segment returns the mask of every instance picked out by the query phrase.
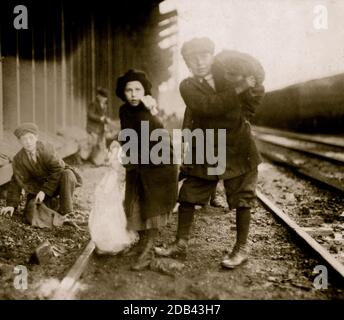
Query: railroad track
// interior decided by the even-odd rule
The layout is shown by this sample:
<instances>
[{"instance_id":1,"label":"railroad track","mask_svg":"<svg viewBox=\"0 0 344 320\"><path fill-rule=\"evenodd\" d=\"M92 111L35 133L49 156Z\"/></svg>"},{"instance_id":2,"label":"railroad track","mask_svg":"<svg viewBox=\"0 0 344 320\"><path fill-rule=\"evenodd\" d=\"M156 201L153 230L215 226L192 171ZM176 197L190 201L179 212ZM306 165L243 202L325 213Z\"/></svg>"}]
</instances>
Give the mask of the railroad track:
<instances>
[{"instance_id":1,"label":"railroad track","mask_svg":"<svg viewBox=\"0 0 344 320\"><path fill-rule=\"evenodd\" d=\"M318 167L312 167L305 158L317 161L321 158L327 162L335 163L332 168L338 169L344 164L344 138L339 137L321 136L319 135L315 136L295 133L268 128L254 127L254 135L257 140L261 154L269 161L280 166L286 167L297 175L315 182L320 183L327 189L338 192L340 194L344 193L344 181L329 177L320 171ZM334 270L344 280L344 265L339 261L323 246L312 237L312 232L322 228L320 225L317 227L301 227L289 216L267 197L265 196L263 191L258 191L257 196L261 203L275 216L285 224L288 229L304 242ZM278 148L273 148L265 147L270 144ZM302 155L298 158L297 154Z\"/></svg>"},{"instance_id":2,"label":"railroad track","mask_svg":"<svg viewBox=\"0 0 344 320\"><path fill-rule=\"evenodd\" d=\"M258 127L253 127L253 133L255 138L261 141L281 147L297 151L304 154L313 156L324 159L328 161L344 165L344 138L336 137L328 137L314 136L283 131Z\"/></svg>"},{"instance_id":3,"label":"railroad track","mask_svg":"<svg viewBox=\"0 0 344 320\"><path fill-rule=\"evenodd\" d=\"M297 175L322 184L327 189L338 192L340 194L344 193L344 185L343 181L326 176L318 167L312 167L307 159L312 159L313 162L319 162L321 157L324 162L332 162L331 167L334 172L344 163L344 139L338 137L320 136L314 136L289 132L267 128L254 127L254 135L257 140L261 154L269 161L280 166L286 167ZM288 229L303 241L319 256L344 280L344 266L323 246L312 237L314 231L321 230L322 226L315 227L299 226L297 223L266 196L263 191L258 191L257 196L261 203L275 216L285 224ZM275 148L265 147L269 144L275 146ZM298 157L298 154L303 156Z\"/></svg>"},{"instance_id":4,"label":"railroad track","mask_svg":"<svg viewBox=\"0 0 344 320\"><path fill-rule=\"evenodd\" d=\"M319 168L310 166L307 160L320 161L316 159L321 158L330 165L332 162L332 171L337 173L342 172L344 156L344 139L336 137L322 137L323 141L320 141L321 136L313 136L277 130L268 128L254 127L254 135L261 153L264 157L273 163L287 167L297 174L326 186L326 187L344 193L344 178L338 179L330 177L322 172ZM264 147L267 145L276 146L278 150ZM326 145L327 150L324 149L323 144ZM336 150L334 153L333 148Z\"/></svg>"},{"instance_id":5,"label":"railroad track","mask_svg":"<svg viewBox=\"0 0 344 320\"><path fill-rule=\"evenodd\" d=\"M317 255L322 258L327 265L330 266L341 279L344 280L344 265L337 260L325 247L320 244L307 232L307 228L303 228L298 225L292 218L281 209L272 201L266 196L265 196L261 190L257 190L257 196L262 205L276 217L294 234L301 240L306 243L311 250Z\"/></svg>"},{"instance_id":6,"label":"railroad track","mask_svg":"<svg viewBox=\"0 0 344 320\"><path fill-rule=\"evenodd\" d=\"M271 128L258 126L252 126L253 131L257 133L268 134L279 136L283 137L296 139L309 142L314 142L319 144L326 145L332 147L337 147L344 148L344 135L342 136L321 135L317 134L304 134Z\"/></svg>"},{"instance_id":7,"label":"railroad track","mask_svg":"<svg viewBox=\"0 0 344 320\"><path fill-rule=\"evenodd\" d=\"M60 283L53 296L51 300L69 300L74 298L77 293L79 289L78 285L78 281L88 264L89 260L93 253L95 249L94 243L91 240L86 246L74 264Z\"/></svg>"}]
</instances>

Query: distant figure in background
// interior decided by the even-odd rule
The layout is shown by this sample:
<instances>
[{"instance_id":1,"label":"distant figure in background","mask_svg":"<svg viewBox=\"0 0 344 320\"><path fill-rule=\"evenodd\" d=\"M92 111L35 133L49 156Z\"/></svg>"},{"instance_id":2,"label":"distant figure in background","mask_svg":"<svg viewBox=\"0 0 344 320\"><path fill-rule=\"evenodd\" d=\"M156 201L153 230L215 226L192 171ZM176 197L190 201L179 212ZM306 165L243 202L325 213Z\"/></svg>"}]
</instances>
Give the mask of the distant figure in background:
<instances>
[{"instance_id":1,"label":"distant figure in background","mask_svg":"<svg viewBox=\"0 0 344 320\"><path fill-rule=\"evenodd\" d=\"M96 100L89 104L87 111L87 121L88 143L87 150L83 150L81 157L85 160L90 160L94 164L98 166L103 165L105 160L106 154L106 146L105 129L105 125L111 122L111 120L108 115L108 95L107 90L101 87L97 87Z\"/></svg>"},{"instance_id":2,"label":"distant figure in background","mask_svg":"<svg viewBox=\"0 0 344 320\"><path fill-rule=\"evenodd\" d=\"M24 189L27 195L25 211L25 216L30 223L39 227L50 227L68 222L74 224L73 219L73 197L74 189L82 184L82 180L78 173L71 167L65 164L63 160L57 156L56 152L51 144L42 142L38 140L38 127L33 123L22 123L13 133L18 139L23 148L14 156L12 165L13 169L13 175L9 187L7 197L7 206L1 210L0 214L8 214L12 216L15 209L19 205L22 188ZM40 210L36 210L36 204L40 204L44 203L47 207L52 207L53 203L53 198L59 196L59 208L55 208L63 217L56 215L51 211L44 209L49 216L41 214Z\"/></svg>"}]
</instances>

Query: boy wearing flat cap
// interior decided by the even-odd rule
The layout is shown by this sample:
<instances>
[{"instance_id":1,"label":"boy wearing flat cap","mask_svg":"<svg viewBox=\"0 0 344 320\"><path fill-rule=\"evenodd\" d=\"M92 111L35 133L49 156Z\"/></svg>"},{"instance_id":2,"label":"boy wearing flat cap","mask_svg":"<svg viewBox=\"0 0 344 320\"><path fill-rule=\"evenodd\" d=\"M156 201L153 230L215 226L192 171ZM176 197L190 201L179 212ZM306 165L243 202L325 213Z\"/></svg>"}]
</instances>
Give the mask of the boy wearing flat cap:
<instances>
[{"instance_id":1,"label":"boy wearing flat cap","mask_svg":"<svg viewBox=\"0 0 344 320\"><path fill-rule=\"evenodd\" d=\"M12 164L13 170L13 175L9 187L7 199L7 207L3 208L0 213L13 215L14 209L19 205L21 190L24 189L27 195L26 211L31 206L30 202L39 203L43 202L50 207L52 197L60 196L60 204L59 213L65 217L65 221L71 222L73 213L73 194L75 187L82 185L81 178L74 169L65 164L61 158L57 156L53 146L48 143L44 143L38 140L39 129L35 123L24 123L15 129L14 134L18 139L23 148L14 156Z\"/></svg>"},{"instance_id":2,"label":"boy wearing flat cap","mask_svg":"<svg viewBox=\"0 0 344 320\"><path fill-rule=\"evenodd\" d=\"M257 86L254 76L246 76L238 82L227 81L225 71L221 68L214 68L214 44L209 38L195 38L183 44L181 52L185 61L193 76L182 81L180 85L180 93L186 105L184 127L191 130L200 129L204 132L208 129L214 129L216 137L218 129L226 129L226 142L224 146L217 145L215 137L214 154L219 154L218 150L225 147L226 161L226 167L224 173L220 175L209 175L207 170L213 166L207 163L201 164L196 163L197 155L196 145L192 145L191 151L193 163L183 172L185 179L179 193L179 201L178 225L176 241L166 248L156 248L156 253L162 256L178 257L186 255L189 237L194 217L195 205L205 205L216 188L218 181L223 180L229 207L236 210L236 223L237 231L236 242L232 249L231 253L223 258L222 266L230 269L239 266L248 259L247 241L250 221L250 210L255 201L255 191L257 179L257 167L260 162L260 158L251 133L250 125L246 117L246 110L252 111L261 101L261 96L247 95L248 90Z\"/></svg>"}]
</instances>

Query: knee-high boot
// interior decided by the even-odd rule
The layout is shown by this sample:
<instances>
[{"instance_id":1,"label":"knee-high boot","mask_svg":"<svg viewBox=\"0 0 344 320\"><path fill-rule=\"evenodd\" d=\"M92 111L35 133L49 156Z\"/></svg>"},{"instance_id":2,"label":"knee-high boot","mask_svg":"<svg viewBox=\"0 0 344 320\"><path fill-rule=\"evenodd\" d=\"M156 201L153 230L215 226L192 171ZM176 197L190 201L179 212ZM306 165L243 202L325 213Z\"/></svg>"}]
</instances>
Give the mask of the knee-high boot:
<instances>
[{"instance_id":1,"label":"knee-high boot","mask_svg":"<svg viewBox=\"0 0 344 320\"><path fill-rule=\"evenodd\" d=\"M237 208L236 213L236 227L237 231L236 238L236 242L233 249L231 254L222 261L222 265L227 268L231 269L236 267L247 261L248 257L247 243L249 231L250 222L251 214L249 208Z\"/></svg>"},{"instance_id":2,"label":"knee-high boot","mask_svg":"<svg viewBox=\"0 0 344 320\"><path fill-rule=\"evenodd\" d=\"M186 257L188 242L194 218L194 213L195 209L193 204L187 203L181 203L179 208L178 219L178 225L176 241L171 244L166 248L160 247L155 248L155 253L160 256L169 257L180 258L184 258Z\"/></svg>"}]
</instances>

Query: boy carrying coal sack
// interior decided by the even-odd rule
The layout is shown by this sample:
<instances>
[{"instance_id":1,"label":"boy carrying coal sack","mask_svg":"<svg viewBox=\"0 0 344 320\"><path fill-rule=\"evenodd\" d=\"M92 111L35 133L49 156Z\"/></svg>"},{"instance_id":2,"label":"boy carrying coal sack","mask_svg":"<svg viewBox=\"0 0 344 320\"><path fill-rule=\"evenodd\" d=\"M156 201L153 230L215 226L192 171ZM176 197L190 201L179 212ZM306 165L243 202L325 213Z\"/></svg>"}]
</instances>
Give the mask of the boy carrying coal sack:
<instances>
[{"instance_id":1,"label":"boy carrying coal sack","mask_svg":"<svg viewBox=\"0 0 344 320\"><path fill-rule=\"evenodd\" d=\"M227 51L214 57L214 44L209 38L195 38L183 44L182 55L192 75L180 83L180 93L186 105L185 118L183 127L191 130L200 129L204 131L208 129L226 129L226 141L225 146L215 146L215 154L218 154L218 148L225 148L226 154L226 165L224 174L212 175L208 174L209 163L199 164L194 162L186 167L181 167L184 180L179 195L178 227L175 242L165 247L155 247L156 253L161 256L168 257L186 257L190 235L194 219L196 205L204 206L214 192L219 180L223 180L229 207L236 210L236 240L229 255L225 255L221 263L223 267L231 269L241 265L249 258L249 249L247 244L251 214L251 209L254 205L256 198L255 192L258 174L257 167L261 160L252 135L249 120L253 115L256 109L261 103L264 91L262 84L264 72L258 73L254 70L260 70L260 64L256 65L249 56L237 52ZM192 146L190 151L194 160L197 153L197 147Z\"/></svg>"}]
</instances>

